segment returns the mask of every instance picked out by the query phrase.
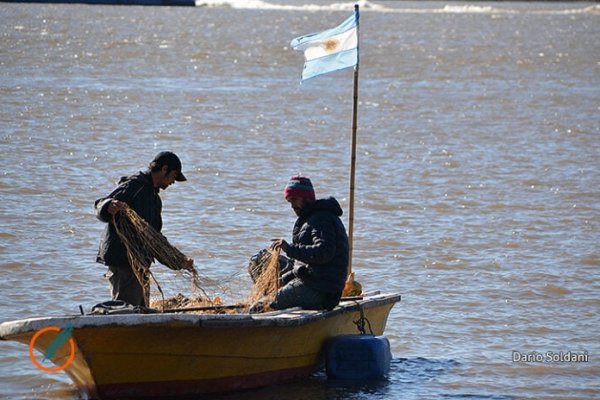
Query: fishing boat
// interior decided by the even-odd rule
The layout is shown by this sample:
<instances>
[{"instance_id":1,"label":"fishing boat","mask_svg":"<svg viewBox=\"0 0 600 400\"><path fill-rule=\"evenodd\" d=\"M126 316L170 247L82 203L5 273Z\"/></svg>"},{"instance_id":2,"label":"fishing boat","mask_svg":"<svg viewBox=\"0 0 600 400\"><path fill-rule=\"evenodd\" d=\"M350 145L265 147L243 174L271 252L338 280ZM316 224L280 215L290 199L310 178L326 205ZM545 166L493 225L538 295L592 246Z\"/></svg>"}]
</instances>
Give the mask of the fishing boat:
<instances>
[{"instance_id":1,"label":"fishing boat","mask_svg":"<svg viewBox=\"0 0 600 400\"><path fill-rule=\"evenodd\" d=\"M367 334L382 335L391 309L401 298L396 294L372 294L344 300L331 311L314 311L295 308L257 314L241 313L195 313L183 312L140 314L91 315L33 318L0 323L0 339L20 342L30 347L30 356L38 368L50 371L63 370L71 379L84 398L103 399L173 396L223 392L259 387L309 376L324 365L324 348L328 340L342 335ZM52 369L43 366L34 353L34 348L49 358L54 365ZM53 345L55 353L48 357L48 352ZM64 344L56 348L61 335Z\"/></svg>"}]
</instances>

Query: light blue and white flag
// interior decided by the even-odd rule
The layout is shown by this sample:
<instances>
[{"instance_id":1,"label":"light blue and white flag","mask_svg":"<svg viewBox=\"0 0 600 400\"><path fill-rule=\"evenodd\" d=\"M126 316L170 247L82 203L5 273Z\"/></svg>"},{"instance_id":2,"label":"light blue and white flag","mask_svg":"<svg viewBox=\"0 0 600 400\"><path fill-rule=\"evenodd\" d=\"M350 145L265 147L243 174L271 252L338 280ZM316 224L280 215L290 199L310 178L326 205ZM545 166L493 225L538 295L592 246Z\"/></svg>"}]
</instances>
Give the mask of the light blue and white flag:
<instances>
[{"instance_id":1,"label":"light blue and white flag","mask_svg":"<svg viewBox=\"0 0 600 400\"><path fill-rule=\"evenodd\" d=\"M303 51L305 58L305 63L302 75L302 81L306 80L319 75L355 66L358 64L358 26L359 14L356 10L352 15L337 27L318 33L310 34L293 39L291 45L294 50Z\"/></svg>"}]
</instances>

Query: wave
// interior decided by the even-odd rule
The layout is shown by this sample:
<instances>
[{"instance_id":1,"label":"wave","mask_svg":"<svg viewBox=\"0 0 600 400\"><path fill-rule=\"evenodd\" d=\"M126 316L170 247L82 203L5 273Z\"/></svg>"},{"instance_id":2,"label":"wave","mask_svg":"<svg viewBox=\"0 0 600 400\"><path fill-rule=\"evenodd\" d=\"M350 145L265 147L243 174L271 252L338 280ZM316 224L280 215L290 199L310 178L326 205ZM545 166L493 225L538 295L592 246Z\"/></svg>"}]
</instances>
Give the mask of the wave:
<instances>
[{"instance_id":1,"label":"wave","mask_svg":"<svg viewBox=\"0 0 600 400\"><path fill-rule=\"evenodd\" d=\"M237 9L268 10L303 11L349 11L353 9L354 4L358 4L362 11L388 13L409 13L432 14L546 14L561 15L584 14L596 14L600 15L600 5L594 5L580 8L545 10L518 9L502 8L490 6L472 5L446 5L441 8L394 8L378 4L367 0L363 0L352 2L340 2L328 4L315 4L311 3L290 5L260 0L196 0L196 7L212 7L216 8L225 7Z\"/></svg>"},{"instance_id":2,"label":"wave","mask_svg":"<svg viewBox=\"0 0 600 400\"><path fill-rule=\"evenodd\" d=\"M394 9L372 3L372 2L364 0L356 2L352 2L334 3L326 5L309 4L295 5L288 5L272 3L260 0L196 0L196 7L228 7L238 9L271 10L307 11L336 11L353 10L354 4L358 4L361 10L365 10L387 12L393 12Z\"/></svg>"},{"instance_id":3,"label":"wave","mask_svg":"<svg viewBox=\"0 0 600 400\"><path fill-rule=\"evenodd\" d=\"M584 14L589 14L600 15L600 5L595 5L577 9L555 10L548 10L532 11L532 13L545 14L563 15Z\"/></svg>"},{"instance_id":4,"label":"wave","mask_svg":"<svg viewBox=\"0 0 600 400\"><path fill-rule=\"evenodd\" d=\"M455 14L531 14L554 15L591 14L600 14L600 5L595 5L581 8L571 9L557 9L553 10L545 9L538 10L524 9L519 9L499 8L490 6L468 5L447 5L440 9L433 9L419 12Z\"/></svg>"}]
</instances>

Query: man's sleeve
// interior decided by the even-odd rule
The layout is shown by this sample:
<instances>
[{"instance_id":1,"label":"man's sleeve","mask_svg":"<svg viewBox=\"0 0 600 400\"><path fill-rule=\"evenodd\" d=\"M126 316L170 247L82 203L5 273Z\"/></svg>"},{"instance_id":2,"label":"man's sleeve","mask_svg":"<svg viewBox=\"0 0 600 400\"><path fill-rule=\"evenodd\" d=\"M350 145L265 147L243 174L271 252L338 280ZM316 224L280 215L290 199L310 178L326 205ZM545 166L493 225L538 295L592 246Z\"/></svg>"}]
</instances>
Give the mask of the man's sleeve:
<instances>
[{"instance_id":1,"label":"man's sleeve","mask_svg":"<svg viewBox=\"0 0 600 400\"><path fill-rule=\"evenodd\" d=\"M107 196L96 200L94 205L97 219L105 223L110 222L112 218L108 211L108 206L113 199L122 201L130 205L134 198L141 188L142 184L135 181L126 181L118 186L114 191Z\"/></svg>"},{"instance_id":2,"label":"man's sleeve","mask_svg":"<svg viewBox=\"0 0 600 400\"><path fill-rule=\"evenodd\" d=\"M307 264L317 264L326 263L332 260L335 255L336 249L336 244L335 227L333 221L330 219L322 215L310 217L310 232L312 243L307 245L301 244L290 244L286 253L289 257Z\"/></svg>"}]
</instances>

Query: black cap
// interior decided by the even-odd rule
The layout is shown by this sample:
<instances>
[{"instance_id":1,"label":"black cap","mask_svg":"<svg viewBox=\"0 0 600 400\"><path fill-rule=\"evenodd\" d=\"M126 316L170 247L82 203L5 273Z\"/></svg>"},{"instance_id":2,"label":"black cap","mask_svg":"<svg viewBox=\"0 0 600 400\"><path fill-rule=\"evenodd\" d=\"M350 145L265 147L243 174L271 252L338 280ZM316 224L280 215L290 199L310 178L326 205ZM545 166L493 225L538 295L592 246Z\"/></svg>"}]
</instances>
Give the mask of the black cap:
<instances>
[{"instance_id":1,"label":"black cap","mask_svg":"<svg viewBox=\"0 0 600 400\"><path fill-rule=\"evenodd\" d=\"M177 181L185 181L187 180L183 173L181 172L182 166L181 162L177 155L168 151L164 151L159 153L154 157L153 162L160 166L167 165L170 170L174 170L178 172L178 176L174 179Z\"/></svg>"}]
</instances>

